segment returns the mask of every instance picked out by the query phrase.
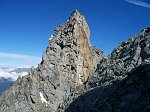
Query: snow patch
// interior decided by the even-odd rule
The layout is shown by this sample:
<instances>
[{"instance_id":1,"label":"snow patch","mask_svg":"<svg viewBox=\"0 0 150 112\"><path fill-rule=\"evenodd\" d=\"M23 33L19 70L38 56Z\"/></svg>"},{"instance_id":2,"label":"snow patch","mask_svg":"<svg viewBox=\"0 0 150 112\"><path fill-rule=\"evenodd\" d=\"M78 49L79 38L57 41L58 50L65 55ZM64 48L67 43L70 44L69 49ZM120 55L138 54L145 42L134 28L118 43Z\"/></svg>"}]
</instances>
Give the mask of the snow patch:
<instances>
[{"instance_id":1,"label":"snow patch","mask_svg":"<svg viewBox=\"0 0 150 112\"><path fill-rule=\"evenodd\" d=\"M51 35L49 39L49 41L52 40L52 39L54 36L55 35Z\"/></svg>"},{"instance_id":2,"label":"snow patch","mask_svg":"<svg viewBox=\"0 0 150 112\"><path fill-rule=\"evenodd\" d=\"M42 92L39 92L41 99L42 103L46 103L46 107L48 103L49 104L44 97Z\"/></svg>"}]
</instances>

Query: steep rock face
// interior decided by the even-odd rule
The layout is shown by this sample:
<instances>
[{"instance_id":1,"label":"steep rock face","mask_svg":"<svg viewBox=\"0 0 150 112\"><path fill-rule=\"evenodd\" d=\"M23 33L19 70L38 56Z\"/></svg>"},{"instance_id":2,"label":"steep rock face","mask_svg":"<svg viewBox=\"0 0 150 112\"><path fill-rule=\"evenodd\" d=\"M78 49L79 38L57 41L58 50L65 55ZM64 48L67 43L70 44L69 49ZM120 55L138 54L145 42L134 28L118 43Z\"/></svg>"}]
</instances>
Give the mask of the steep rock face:
<instances>
[{"instance_id":1,"label":"steep rock face","mask_svg":"<svg viewBox=\"0 0 150 112\"><path fill-rule=\"evenodd\" d=\"M130 40L125 41L118 46L118 47L114 49L112 53L106 57L103 57L98 65L97 71L95 74L95 75L90 76L88 81L87 86L88 89L93 88L99 86L104 86L112 84L115 81L124 79L126 77L126 73L130 72L133 68L138 67L140 64L145 63L150 63L150 28L148 27L141 31L142 32L138 35L136 35L129 39Z\"/></svg>"},{"instance_id":2,"label":"steep rock face","mask_svg":"<svg viewBox=\"0 0 150 112\"><path fill-rule=\"evenodd\" d=\"M56 28L55 33L49 44L47 49L43 56L43 60L39 67L37 68L42 72L39 76L43 79L42 84L43 93L47 96L47 98L53 107L57 108L62 109L67 106L67 102L71 102L73 98L74 98L78 95L84 92L84 84L82 84L86 81L90 74L94 72L97 66L97 64L98 60L97 60L95 51L89 46L89 40L90 32L87 24L84 18L79 12L75 10L72 14L68 21L64 24ZM46 83L44 82L49 81Z\"/></svg>"},{"instance_id":3,"label":"steep rock face","mask_svg":"<svg viewBox=\"0 0 150 112\"><path fill-rule=\"evenodd\" d=\"M101 51L91 48L89 39L90 35L89 27L88 26L83 15L81 15L76 9L71 15L67 22L64 24L59 26L55 29L55 33L50 39L50 41L46 50L44 53L42 61L37 68L31 68L29 75L19 78L11 88L2 94L0 98L0 111L5 112L33 112L31 111L40 112L63 111L73 100L75 98L82 93L86 91L84 83L86 82L89 76L95 72L100 57L103 55Z\"/></svg>"}]
</instances>

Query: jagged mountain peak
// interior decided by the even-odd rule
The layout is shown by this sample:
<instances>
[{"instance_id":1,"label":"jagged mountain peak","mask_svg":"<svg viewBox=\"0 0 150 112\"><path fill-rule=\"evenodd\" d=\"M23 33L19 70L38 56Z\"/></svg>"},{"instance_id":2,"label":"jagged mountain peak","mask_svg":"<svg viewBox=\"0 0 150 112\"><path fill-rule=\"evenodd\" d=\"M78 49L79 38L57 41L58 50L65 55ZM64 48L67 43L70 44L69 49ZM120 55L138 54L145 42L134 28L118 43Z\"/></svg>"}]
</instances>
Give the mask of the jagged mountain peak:
<instances>
[{"instance_id":1,"label":"jagged mountain peak","mask_svg":"<svg viewBox=\"0 0 150 112\"><path fill-rule=\"evenodd\" d=\"M78 10L74 10L68 20L69 25L71 23L73 23L74 27L74 28L79 27L81 27L86 34L86 35L89 39L90 35L90 32L89 27L84 16L84 15L81 14Z\"/></svg>"},{"instance_id":2,"label":"jagged mountain peak","mask_svg":"<svg viewBox=\"0 0 150 112\"><path fill-rule=\"evenodd\" d=\"M63 111L70 103L74 99L79 95L86 91L84 83L87 81L89 76L93 74L96 69L97 65L99 61L99 56L102 52L92 48L90 45L90 38L89 40L90 33L88 25L83 15L81 15L78 11L74 11L69 18L66 23L59 26L55 30L55 32L50 40L47 48L43 55L42 61L37 68L32 68L28 75L18 79L12 87L8 90L0 98L0 110L11 111L15 111L24 110L29 112L33 110L38 112L49 111ZM4 108L3 109L4 105L9 105L10 108ZM11 104L4 101L8 101L11 100L12 102ZM10 97L5 97L6 94ZM19 108L19 104L22 104Z\"/></svg>"},{"instance_id":3,"label":"jagged mountain peak","mask_svg":"<svg viewBox=\"0 0 150 112\"><path fill-rule=\"evenodd\" d=\"M146 27L141 31L141 35L144 35L142 36L150 34L150 27Z\"/></svg>"},{"instance_id":4,"label":"jagged mountain peak","mask_svg":"<svg viewBox=\"0 0 150 112\"><path fill-rule=\"evenodd\" d=\"M32 68L27 76L19 77L12 87L3 93L0 98L0 112L38 112L64 112L75 99L82 94L92 89L96 92L95 94L92 91L92 97L96 94L99 98L99 100L90 99L85 103L86 105L95 104L101 100L100 96L101 97L105 96L105 93L99 94L97 87L104 88L110 86L108 92L113 90L110 85L113 84L127 77L127 73L132 72L133 69L146 62L150 63L150 49L149 28L144 29L142 34L135 36L119 45L109 56L103 58L103 52L97 49L90 46L90 31L87 23L84 16L80 14L76 9L71 15L67 21L67 22L59 26L54 30L54 34L49 40L48 46L45 51L41 62L37 68ZM87 112L93 110L91 106L86 106L85 111L80 103L84 102L86 98L83 98L81 101L79 97L79 103L74 111L78 111L82 110ZM110 105L104 104L105 107ZM98 111L97 109L94 111Z\"/></svg>"},{"instance_id":5,"label":"jagged mountain peak","mask_svg":"<svg viewBox=\"0 0 150 112\"><path fill-rule=\"evenodd\" d=\"M76 17L81 16L81 13L76 9L71 13L71 17Z\"/></svg>"},{"instance_id":6,"label":"jagged mountain peak","mask_svg":"<svg viewBox=\"0 0 150 112\"><path fill-rule=\"evenodd\" d=\"M59 39L66 39L71 38L74 36L74 39L75 38L79 37L78 34L76 33L80 32L84 33L81 35L85 35L86 38L84 39L87 39L90 45L90 39L89 41L90 36L90 32L89 27L84 16L83 15L78 12L80 11L74 10L68 19L67 22L61 25L60 25L57 27L56 28L54 31L55 31L55 34L53 35L55 38L58 37L60 37L56 39L58 40ZM73 35L77 35L78 36L75 36Z\"/></svg>"},{"instance_id":7,"label":"jagged mountain peak","mask_svg":"<svg viewBox=\"0 0 150 112\"><path fill-rule=\"evenodd\" d=\"M74 10L71 14L69 18L69 20L74 21L80 22L79 21L81 17L83 20L84 16L77 10ZM83 21L85 21L84 19Z\"/></svg>"}]
</instances>

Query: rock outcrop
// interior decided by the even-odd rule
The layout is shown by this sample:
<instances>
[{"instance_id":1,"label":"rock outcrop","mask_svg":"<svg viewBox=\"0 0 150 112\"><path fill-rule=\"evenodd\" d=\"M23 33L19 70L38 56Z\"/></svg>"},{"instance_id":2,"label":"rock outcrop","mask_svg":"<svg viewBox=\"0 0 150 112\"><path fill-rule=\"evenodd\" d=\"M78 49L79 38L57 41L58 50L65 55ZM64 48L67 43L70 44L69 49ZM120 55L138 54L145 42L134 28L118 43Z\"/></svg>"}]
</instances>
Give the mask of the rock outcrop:
<instances>
[{"instance_id":1,"label":"rock outcrop","mask_svg":"<svg viewBox=\"0 0 150 112\"><path fill-rule=\"evenodd\" d=\"M42 61L37 68L32 68L27 76L19 77L12 87L3 93L0 98L0 112L65 112L63 111L70 112L72 111L77 112L118 112L137 111L137 109L142 112L146 112L149 111L149 102L150 94L148 93L150 80L149 77L150 69L150 28L148 27L142 30L141 34L134 36L128 40L120 44L110 55L104 56L102 51L92 47L90 43L90 33L88 25L83 15L81 15L76 9L71 15L67 21L67 22L59 26L55 29L54 33L49 40L49 43L47 48L43 55Z\"/></svg>"},{"instance_id":2,"label":"rock outcrop","mask_svg":"<svg viewBox=\"0 0 150 112\"><path fill-rule=\"evenodd\" d=\"M90 39L90 33L88 25L83 15L81 15L76 9L71 15L65 24L60 25L55 29L55 33L51 37L47 48L43 55L42 61L37 68L31 68L29 75L23 77L18 79L12 87L4 93L2 95L0 98L0 111L3 112L47 112L62 111L79 95L86 91L84 83L87 81L89 76L95 72L100 57L103 55L101 51L91 47L89 37Z\"/></svg>"}]
</instances>

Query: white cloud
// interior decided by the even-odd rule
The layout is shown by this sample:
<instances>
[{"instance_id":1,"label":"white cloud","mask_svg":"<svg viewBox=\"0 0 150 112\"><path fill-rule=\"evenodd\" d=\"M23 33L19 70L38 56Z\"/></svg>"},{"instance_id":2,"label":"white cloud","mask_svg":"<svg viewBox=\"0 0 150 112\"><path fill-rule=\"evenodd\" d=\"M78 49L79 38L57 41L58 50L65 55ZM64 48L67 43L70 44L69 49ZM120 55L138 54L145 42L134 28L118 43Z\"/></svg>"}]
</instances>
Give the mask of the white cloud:
<instances>
[{"instance_id":1,"label":"white cloud","mask_svg":"<svg viewBox=\"0 0 150 112\"><path fill-rule=\"evenodd\" d=\"M19 59L32 60L32 61L34 60L38 61L36 60L41 60L41 58L33 56L25 55L20 54L6 53L0 52L0 58L15 58Z\"/></svg>"},{"instance_id":2,"label":"white cloud","mask_svg":"<svg viewBox=\"0 0 150 112\"><path fill-rule=\"evenodd\" d=\"M26 67L37 66L38 64L39 62L40 64L41 58L33 56L20 54L10 53L8 53L0 52L0 66L4 66L15 67Z\"/></svg>"},{"instance_id":3,"label":"white cloud","mask_svg":"<svg viewBox=\"0 0 150 112\"><path fill-rule=\"evenodd\" d=\"M144 7L149 8L150 8L150 4L141 0L123 0L125 1L132 4Z\"/></svg>"},{"instance_id":4,"label":"white cloud","mask_svg":"<svg viewBox=\"0 0 150 112\"><path fill-rule=\"evenodd\" d=\"M27 72L18 73L14 72L10 72L5 70L0 69L0 77L2 77L6 79L10 79L9 78L13 81L14 81L20 76L24 76L28 74Z\"/></svg>"}]
</instances>

